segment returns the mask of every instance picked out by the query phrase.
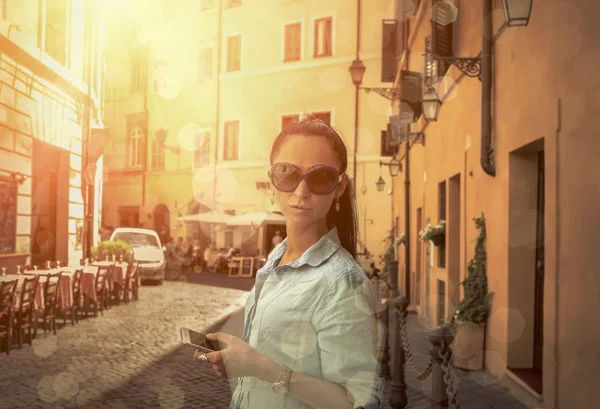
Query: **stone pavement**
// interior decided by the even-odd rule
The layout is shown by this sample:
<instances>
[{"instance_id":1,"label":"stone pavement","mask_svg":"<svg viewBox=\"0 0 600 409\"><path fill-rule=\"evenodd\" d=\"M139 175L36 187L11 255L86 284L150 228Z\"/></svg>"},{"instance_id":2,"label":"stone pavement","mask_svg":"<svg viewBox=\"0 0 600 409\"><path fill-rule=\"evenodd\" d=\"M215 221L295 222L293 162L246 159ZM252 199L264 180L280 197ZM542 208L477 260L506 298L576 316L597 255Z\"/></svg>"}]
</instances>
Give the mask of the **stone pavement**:
<instances>
[{"instance_id":1,"label":"stone pavement","mask_svg":"<svg viewBox=\"0 0 600 409\"><path fill-rule=\"evenodd\" d=\"M199 274L189 278L189 282L167 282L162 286L142 286L140 301L114 307L102 316L81 321L76 325L59 329L57 336L37 337L32 348L26 344L21 350L12 348L10 356L0 355L0 409L39 408L158 408L162 409L203 408L225 409L229 407L233 384L216 376L210 365L192 360L193 349L181 345L179 341L179 327L184 326L203 332L222 331L240 337L243 326L243 304L253 281L243 282L217 275ZM459 400L462 409L525 409L497 380L483 372L456 371L458 376ZM424 368L428 360L428 330L415 315L409 315L409 333L417 368ZM408 378L408 409L429 409L430 378L421 384L409 374ZM390 409L391 384L388 380L384 409Z\"/></svg>"},{"instance_id":2,"label":"stone pavement","mask_svg":"<svg viewBox=\"0 0 600 409\"><path fill-rule=\"evenodd\" d=\"M500 385L500 380L485 371L470 372L457 369L453 369L456 376L455 386L459 389L457 397L461 409L526 409L525 405L512 396L506 388ZM428 338L431 329L415 314L409 314L407 319L408 325L409 340L415 360L415 365L418 371L422 371L427 365L429 361L429 349L431 345ZM416 379L407 367L406 374L408 403L406 409L429 409L431 393L431 376L421 382ZM386 396L384 409L393 409L390 403L391 393L391 381L386 382Z\"/></svg>"},{"instance_id":3,"label":"stone pavement","mask_svg":"<svg viewBox=\"0 0 600 409\"><path fill-rule=\"evenodd\" d=\"M228 408L231 394L230 384L216 376L210 366L193 360L193 349L179 344L179 328L183 326L206 332L214 331L220 327L231 333L236 332L227 328L240 328L242 317L222 318L242 307L248 294L241 290L179 282L167 282L162 286L141 286L140 301L114 307L99 317L86 319L73 326L69 325L58 330L57 336L37 336L32 347L25 345L21 350L13 348L9 356L0 355L0 408L157 408L168 409L191 408Z\"/></svg>"}]
</instances>

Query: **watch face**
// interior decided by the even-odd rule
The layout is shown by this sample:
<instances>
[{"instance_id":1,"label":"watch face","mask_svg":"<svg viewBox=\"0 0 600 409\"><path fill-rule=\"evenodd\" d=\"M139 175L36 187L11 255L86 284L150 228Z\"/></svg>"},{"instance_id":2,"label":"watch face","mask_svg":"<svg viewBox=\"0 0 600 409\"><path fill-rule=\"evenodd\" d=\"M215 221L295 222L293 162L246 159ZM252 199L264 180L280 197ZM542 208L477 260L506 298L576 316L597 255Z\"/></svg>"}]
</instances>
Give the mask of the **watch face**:
<instances>
[{"instance_id":1,"label":"watch face","mask_svg":"<svg viewBox=\"0 0 600 409\"><path fill-rule=\"evenodd\" d=\"M272 385L272 390L276 393L280 394L284 394L287 393L287 389L284 385L280 384L276 384Z\"/></svg>"}]
</instances>

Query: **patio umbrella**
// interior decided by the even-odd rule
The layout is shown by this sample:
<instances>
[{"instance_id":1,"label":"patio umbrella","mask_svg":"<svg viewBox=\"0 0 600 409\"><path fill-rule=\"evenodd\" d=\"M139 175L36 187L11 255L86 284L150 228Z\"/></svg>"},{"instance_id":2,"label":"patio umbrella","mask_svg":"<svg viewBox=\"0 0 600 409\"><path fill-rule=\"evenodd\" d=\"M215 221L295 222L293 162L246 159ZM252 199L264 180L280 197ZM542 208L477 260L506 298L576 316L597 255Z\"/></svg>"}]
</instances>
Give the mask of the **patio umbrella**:
<instances>
[{"instance_id":1,"label":"patio umbrella","mask_svg":"<svg viewBox=\"0 0 600 409\"><path fill-rule=\"evenodd\" d=\"M214 224L224 224L230 219L235 217L224 213L213 211L209 212L201 213L179 217L177 220L187 222L211 223Z\"/></svg>"},{"instance_id":2,"label":"patio umbrella","mask_svg":"<svg viewBox=\"0 0 600 409\"><path fill-rule=\"evenodd\" d=\"M283 215L277 213L263 212L254 212L252 213L248 213L237 216L232 217L231 219L227 220L226 224L230 226L241 226L260 225L266 222L270 224L285 224L285 220Z\"/></svg>"}]
</instances>

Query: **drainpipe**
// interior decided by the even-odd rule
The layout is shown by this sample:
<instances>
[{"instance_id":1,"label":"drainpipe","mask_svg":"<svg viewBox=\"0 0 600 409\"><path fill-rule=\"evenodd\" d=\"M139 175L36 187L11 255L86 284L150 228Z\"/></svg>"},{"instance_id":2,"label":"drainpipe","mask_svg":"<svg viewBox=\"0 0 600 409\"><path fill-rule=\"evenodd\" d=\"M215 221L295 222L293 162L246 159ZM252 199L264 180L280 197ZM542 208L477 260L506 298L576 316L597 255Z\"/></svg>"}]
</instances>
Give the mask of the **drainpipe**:
<instances>
[{"instance_id":1,"label":"drainpipe","mask_svg":"<svg viewBox=\"0 0 600 409\"><path fill-rule=\"evenodd\" d=\"M217 210L217 181L218 173L219 151L220 127L220 120L221 112L220 108L221 100L221 76L222 42L222 21L223 5L218 1L218 14L217 37L217 44L216 49L217 59L216 82L216 104L215 121L216 123L214 132L215 136L214 174L213 187L213 210Z\"/></svg>"},{"instance_id":2,"label":"drainpipe","mask_svg":"<svg viewBox=\"0 0 600 409\"><path fill-rule=\"evenodd\" d=\"M493 7L492 0L483 0L483 29L482 35L483 39L481 61L482 102L481 141L481 149L480 158L481 166L485 173L493 177L495 176L496 170L494 162L492 158L493 154L491 145L492 131L492 113L491 109L492 87L492 63L493 33L493 24L491 16Z\"/></svg>"}]
</instances>

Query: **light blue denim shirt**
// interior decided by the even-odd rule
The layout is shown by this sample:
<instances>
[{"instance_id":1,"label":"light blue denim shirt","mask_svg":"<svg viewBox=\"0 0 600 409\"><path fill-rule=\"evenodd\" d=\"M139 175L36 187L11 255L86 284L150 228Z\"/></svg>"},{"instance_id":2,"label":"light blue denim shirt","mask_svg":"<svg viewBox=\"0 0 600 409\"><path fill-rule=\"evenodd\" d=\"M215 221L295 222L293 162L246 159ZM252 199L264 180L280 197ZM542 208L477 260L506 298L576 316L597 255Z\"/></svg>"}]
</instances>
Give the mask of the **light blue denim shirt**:
<instances>
[{"instance_id":1,"label":"light blue denim shirt","mask_svg":"<svg viewBox=\"0 0 600 409\"><path fill-rule=\"evenodd\" d=\"M377 328L373 311L373 300L369 280L352 257L340 244L337 229L333 228L298 259L286 265L277 265L287 249L287 239L278 245L270 255L264 267L257 272L255 285L250 294L245 307L245 320L243 340L279 364L312 377L324 379L345 386L355 398L354 408L372 409L381 407L383 400L383 380L378 377L377 348L374 342ZM278 395L271 390L269 382L262 381L254 377L240 378L232 397L230 409L305 409L311 407L290 394Z\"/></svg>"}]
</instances>

